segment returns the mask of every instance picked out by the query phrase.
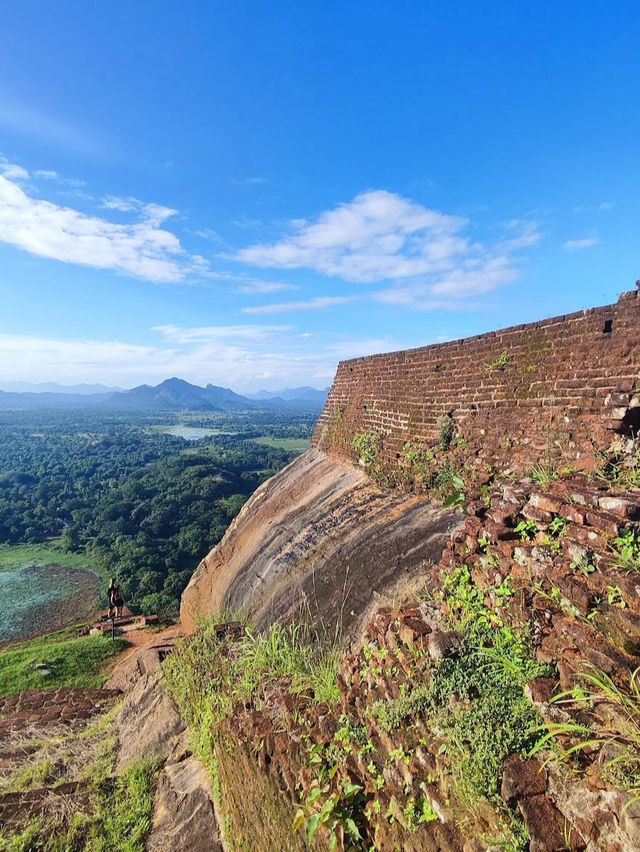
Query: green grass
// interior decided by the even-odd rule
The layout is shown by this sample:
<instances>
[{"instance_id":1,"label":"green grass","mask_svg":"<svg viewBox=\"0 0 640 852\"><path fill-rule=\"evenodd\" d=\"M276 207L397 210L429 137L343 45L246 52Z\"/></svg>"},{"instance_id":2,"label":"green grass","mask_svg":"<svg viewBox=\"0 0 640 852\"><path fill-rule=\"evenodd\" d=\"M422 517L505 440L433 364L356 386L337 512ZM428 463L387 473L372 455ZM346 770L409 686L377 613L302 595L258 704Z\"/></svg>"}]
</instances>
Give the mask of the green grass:
<instances>
[{"instance_id":1,"label":"green grass","mask_svg":"<svg viewBox=\"0 0 640 852\"><path fill-rule=\"evenodd\" d=\"M249 631L232 654L220 653L222 648L211 625L204 625L196 635L177 643L174 653L164 662L165 684L181 708L190 728L198 754L211 767L212 747L211 729L231 713L236 703L249 701L265 683L279 677L289 677L291 692L312 691L314 701L335 704L339 699L339 691L336 680L339 662L338 652L319 651L304 640L299 629L275 624L262 636L254 636Z\"/></svg>"},{"instance_id":2,"label":"green grass","mask_svg":"<svg viewBox=\"0 0 640 852\"><path fill-rule=\"evenodd\" d=\"M16 545L0 544L0 570L29 564L48 565L56 564L66 567L81 567L92 568L91 562L86 555L70 553L56 548L54 542L49 546L25 544Z\"/></svg>"},{"instance_id":3,"label":"green grass","mask_svg":"<svg viewBox=\"0 0 640 852\"><path fill-rule=\"evenodd\" d=\"M67 822L61 814L53 814L46 819L36 819L18 833L0 829L0 852L89 852L144 852L146 839L151 827L155 781L160 764L157 760L138 761L115 779L108 777L94 780L93 811L88 813L83 811L74 814Z\"/></svg>"},{"instance_id":4,"label":"green grass","mask_svg":"<svg viewBox=\"0 0 640 852\"><path fill-rule=\"evenodd\" d=\"M114 787L103 785L103 794L100 798L98 808L92 820L93 824L89 833L89 842L85 848L90 852L144 852L146 839L151 827L155 781L155 776L160 766L159 760L145 760L133 765L116 779Z\"/></svg>"},{"instance_id":5,"label":"green grass","mask_svg":"<svg viewBox=\"0 0 640 852\"><path fill-rule=\"evenodd\" d=\"M106 677L106 666L110 658L127 646L125 640L117 639L113 642L109 636L98 636L76 637L74 628L71 628L39 638L11 644L0 650L0 695L17 693L26 689L65 686L93 688L102 686ZM44 676L35 668L35 664L42 664L51 672Z\"/></svg>"},{"instance_id":6,"label":"green grass","mask_svg":"<svg viewBox=\"0 0 640 852\"><path fill-rule=\"evenodd\" d=\"M248 439L252 442L275 448L282 449L294 452L304 452L310 448L310 439L306 438L280 438L268 436L260 436L260 437Z\"/></svg>"},{"instance_id":7,"label":"green grass","mask_svg":"<svg viewBox=\"0 0 640 852\"><path fill-rule=\"evenodd\" d=\"M255 637L248 629L242 641L230 649L224 647L217 638L211 624L203 624L196 635L177 643L176 649L164 662L165 685L176 700L189 727L193 749L207 768L212 778L214 795L226 822L230 819L229 806L221 792L220 759L220 722L229 717L238 704L252 702L260 706L264 685L279 678L287 678L289 690L294 693L307 693L309 704L325 702L334 706L338 704L340 696L337 680L339 657L337 650L327 651L308 641L303 632L296 626L284 627L276 623L264 634ZM337 801L331 816L336 818L339 810Z\"/></svg>"},{"instance_id":8,"label":"green grass","mask_svg":"<svg viewBox=\"0 0 640 852\"><path fill-rule=\"evenodd\" d=\"M551 755L572 763L576 772L585 767L574 759L582 752L593 760L596 753L601 752L595 760L601 766L604 779L629 792L631 801L636 802L640 800L640 666L631 674L628 687L622 688L605 672L591 665L587 665L578 676L575 687L553 698L554 703L567 709L572 715L571 721L562 722L545 722L546 732L533 749L534 753L543 749L551 749ZM599 711L596 725L588 716L596 707Z\"/></svg>"},{"instance_id":9,"label":"green grass","mask_svg":"<svg viewBox=\"0 0 640 852\"><path fill-rule=\"evenodd\" d=\"M472 808L482 797L496 801L502 762L508 755L529 750L537 740L533 732L541 722L537 712L524 695L524 687L533 677L549 673L549 669L535 660L526 638L501 621L484 606L481 593L473 584L465 566L452 572L450 585L445 584L445 591L454 626L461 632L459 652L437 664L428 663L425 676L419 678L400 699L378 700L369 711L390 732L402 729L417 717L427 720L430 727L437 729L441 744L440 750L447 758L458 796L465 805Z\"/></svg>"}]
</instances>

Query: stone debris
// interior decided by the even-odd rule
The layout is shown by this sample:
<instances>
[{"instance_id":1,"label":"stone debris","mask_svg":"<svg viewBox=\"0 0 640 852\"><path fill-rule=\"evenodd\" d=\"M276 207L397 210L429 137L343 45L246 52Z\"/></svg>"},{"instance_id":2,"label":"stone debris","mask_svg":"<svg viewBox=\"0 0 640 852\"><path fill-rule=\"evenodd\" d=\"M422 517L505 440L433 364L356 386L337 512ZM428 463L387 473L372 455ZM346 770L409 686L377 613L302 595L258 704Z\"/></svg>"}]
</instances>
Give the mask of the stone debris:
<instances>
[{"instance_id":1,"label":"stone debris","mask_svg":"<svg viewBox=\"0 0 640 852\"><path fill-rule=\"evenodd\" d=\"M89 689L66 687L38 690L30 689L14 695L0 696L0 737L8 732L21 730L30 727L49 728L61 725L72 726L77 723L83 723L94 716L104 713L120 695L120 691L116 689Z\"/></svg>"}]
</instances>

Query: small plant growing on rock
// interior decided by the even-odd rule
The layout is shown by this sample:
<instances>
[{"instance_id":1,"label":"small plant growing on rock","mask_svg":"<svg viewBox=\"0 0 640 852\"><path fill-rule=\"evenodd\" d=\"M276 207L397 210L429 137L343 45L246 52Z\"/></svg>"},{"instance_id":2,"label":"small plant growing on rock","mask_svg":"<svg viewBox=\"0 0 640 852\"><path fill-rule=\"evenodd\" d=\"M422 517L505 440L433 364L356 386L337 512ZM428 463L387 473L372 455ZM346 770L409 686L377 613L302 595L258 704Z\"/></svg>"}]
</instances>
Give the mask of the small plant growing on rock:
<instances>
[{"instance_id":1,"label":"small plant growing on rock","mask_svg":"<svg viewBox=\"0 0 640 852\"><path fill-rule=\"evenodd\" d=\"M620 531L619 535L611 541L610 546L616 562L616 567L626 571L640 572L640 532L630 527Z\"/></svg>"},{"instance_id":2,"label":"small plant growing on rock","mask_svg":"<svg viewBox=\"0 0 640 852\"><path fill-rule=\"evenodd\" d=\"M326 829L329 837L329 849L334 850L339 846L346 851L361 849L362 835L356 821L362 812L364 799L361 793L362 787L346 778L340 779L336 790L331 791L331 780L335 776L331 775L326 781L315 778L303 806L297 810L293 823L293 830L298 832L304 825L307 842L311 843L319 830Z\"/></svg>"},{"instance_id":3,"label":"small plant growing on rock","mask_svg":"<svg viewBox=\"0 0 640 852\"><path fill-rule=\"evenodd\" d=\"M507 352L503 351L494 362L485 365L490 371L496 370L505 371L508 365L508 359Z\"/></svg>"},{"instance_id":4,"label":"small plant growing on rock","mask_svg":"<svg viewBox=\"0 0 640 852\"><path fill-rule=\"evenodd\" d=\"M622 592L619 586L607 585L606 588L606 599L608 604L617 606L624 609L627 605Z\"/></svg>"},{"instance_id":5,"label":"small plant growing on rock","mask_svg":"<svg viewBox=\"0 0 640 852\"><path fill-rule=\"evenodd\" d=\"M452 478L451 482L453 489L449 495L444 499L443 504L444 507L453 507L462 505L465 501L464 483L460 476L454 475Z\"/></svg>"},{"instance_id":6,"label":"small plant growing on rock","mask_svg":"<svg viewBox=\"0 0 640 852\"><path fill-rule=\"evenodd\" d=\"M514 532L519 535L522 541L532 541L537 532L537 527L535 521L528 519L522 521L514 528Z\"/></svg>"},{"instance_id":7,"label":"small plant growing on rock","mask_svg":"<svg viewBox=\"0 0 640 852\"><path fill-rule=\"evenodd\" d=\"M567 526L567 522L564 518L559 515L556 515L551 522L549 526L549 531L553 537L560 538L566 534Z\"/></svg>"},{"instance_id":8,"label":"small plant growing on rock","mask_svg":"<svg viewBox=\"0 0 640 852\"><path fill-rule=\"evenodd\" d=\"M457 506L463 504L465 500L465 484L460 474L450 465L447 464L442 466L435 476L432 485L439 489L444 496L443 502L443 506L448 507Z\"/></svg>"},{"instance_id":9,"label":"small plant growing on rock","mask_svg":"<svg viewBox=\"0 0 640 852\"><path fill-rule=\"evenodd\" d=\"M416 831L421 824L436 820L438 816L427 799L419 797L411 797L408 801L403 811L408 830L411 831Z\"/></svg>"},{"instance_id":10,"label":"small plant growing on rock","mask_svg":"<svg viewBox=\"0 0 640 852\"><path fill-rule=\"evenodd\" d=\"M640 800L640 667L631 674L628 690L613 682L609 675L588 663L586 668L579 676L578 682L573 688L554 697L551 702L580 711L598 709L598 724L593 727L573 721L562 723L546 722L544 736L537 742L531 754L550 747L561 760L570 761L580 752L592 756L597 749L605 759L601 761L605 776L629 792L630 797L624 808Z\"/></svg>"},{"instance_id":11,"label":"small plant growing on rock","mask_svg":"<svg viewBox=\"0 0 640 852\"><path fill-rule=\"evenodd\" d=\"M486 554L489 546L491 542L490 538L485 534L478 537L478 547L481 552Z\"/></svg>"},{"instance_id":12,"label":"small plant growing on rock","mask_svg":"<svg viewBox=\"0 0 640 852\"><path fill-rule=\"evenodd\" d=\"M571 562L570 567L573 570L577 570L584 575L583 576L587 577L596 571L596 566L592 563L592 558L584 556L577 561Z\"/></svg>"},{"instance_id":13,"label":"small plant growing on rock","mask_svg":"<svg viewBox=\"0 0 640 852\"><path fill-rule=\"evenodd\" d=\"M445 452L449 450L455 433L455 425L452 417L450 413L445 413L440 417L438 422L439 438L438 444L440 449Z\"/></svg>"},{"instance_id":14,"label":"small plant growing on rock","mask_svg":"<svg viewBox=\"0 0 640 852\"><path fill-rule=\"evenodd\" d=\"M600 466L597 472L598 476L624 490L640 488L640 447L636 436L634 450L630 452L622 452L618 450L602 455Z\"/></svg>"},{"instance_id":15,"label":"small plant growing on rock","mask_svg":"<svg viewBox=\"0 0 640 852\"><path fill-rule=\"evenodd\" d=\"M376 434L369 432L362 432L354 437L352 445L358 454L360 462L365 468L369 468L374 464L379 453L379 439Z\"/></svg>"},{"instance_id":16,"label":"small plant growing on rock","mask_svg":"<svg viewBox=\"0 0 640 852\"><path fill-rule=\"evenodd\" d=\"M421 478L423 482L428 481L432 471L432 466L435 458L433 450L429 448L425 448L412 441L408 441L403 445L402 458L403 475L405 479L410 480L417 476Z\"/></svg>"},{"instance_id":17,"label":"small plant growing on rock","mask_svg":"<svg viewBox=\"0 0 640 852\"><path fill-rule=\"evenodd\" d=\"M558 479L558 474L555 469L548 465L541 465L539 466L535 466L530 472L531 479L542 489L547 489L551 482Z\"/></svg>"}]
</instances>

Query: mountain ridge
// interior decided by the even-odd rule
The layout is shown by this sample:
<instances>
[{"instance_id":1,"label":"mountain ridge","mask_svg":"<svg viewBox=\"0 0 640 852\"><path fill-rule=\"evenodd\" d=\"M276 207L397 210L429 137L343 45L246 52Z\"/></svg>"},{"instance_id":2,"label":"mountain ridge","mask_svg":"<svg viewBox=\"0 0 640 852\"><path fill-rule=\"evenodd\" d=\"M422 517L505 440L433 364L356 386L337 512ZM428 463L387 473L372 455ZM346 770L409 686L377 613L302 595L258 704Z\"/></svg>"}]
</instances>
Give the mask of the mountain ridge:
<instances>
[{"instance_id":1,"label":"mountain ridge","mask_svg":"<svg viewBox=\"0 0 640 852\"><path fill-rule=\"evenodd\" d=\"M0 391L0 410L45 408L66 409L91 408L95 410L148 411L240 411L285 408L321 407L326 399L326 392L310 388L288 389L282 392L259 392L269 396L257 398L241 395L230 389L208 383L204 388L177 377L171 377L155 385L143 384L127 390L117 390L95 393L58 391ZM304 394L299 397L294 394L298 390ZM278 393L286 393L286 398L281 397Z\"/></svg>"}]
</instances>

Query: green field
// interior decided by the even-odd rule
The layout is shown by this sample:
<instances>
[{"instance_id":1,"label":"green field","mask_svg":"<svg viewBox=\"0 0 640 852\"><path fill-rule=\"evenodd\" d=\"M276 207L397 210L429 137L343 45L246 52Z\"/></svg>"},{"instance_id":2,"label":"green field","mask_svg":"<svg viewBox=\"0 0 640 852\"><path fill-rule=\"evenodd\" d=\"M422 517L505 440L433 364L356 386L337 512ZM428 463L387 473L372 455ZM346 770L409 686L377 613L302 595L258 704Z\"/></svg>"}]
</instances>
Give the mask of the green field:
<instances>
[{"instance_id":1,"label":"green field","mask_svg":"<svg viewBox=\"0 0 640 852\"><path fill-rule=\"evenodd\" d=\"M92 567L85 555L68 553L58 549L54 545L50 546L23 544L15 545L0 544L0 570L27 565L48 565L55 564L67 567Z\"/></svg>"},{"instance_id":2,"label":"green field","mask_svg":"<svg viewBox=\"0 0 640 852\"><path fill-rule=\"evenodd\" d=\"M268 436L262 436L260 437L249 439L256 443L279 449L302 453L309 449L310 445L310 439L306 438L279 438Z\"/></svg>"},{"instance_id":3,"label":"green field","mask_svg":"<svg viewBox=\"0 0 640 852\"><path fill-rule=\"evenodd\" d=\"M102 686L107 676L106 667L109 659L126 647L126 642L121 639L112 640L109 636L97 636L77 637L73 627L36 639L13 643L0 651L0 695L13 694L27 689L66 686L93 688Z\"/></svg>"}]
</instances>

